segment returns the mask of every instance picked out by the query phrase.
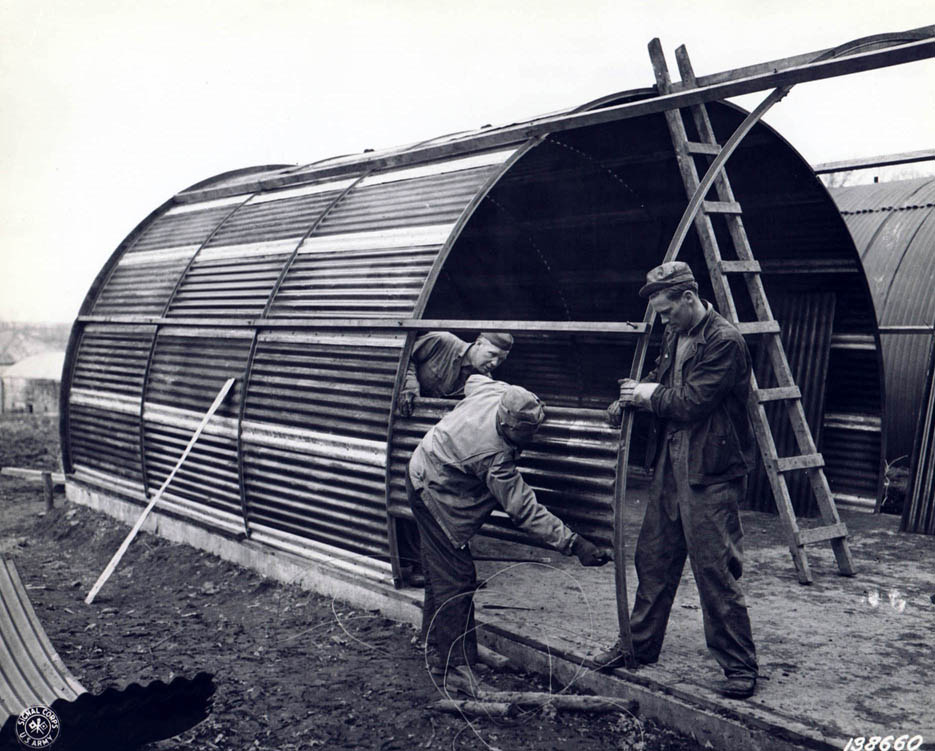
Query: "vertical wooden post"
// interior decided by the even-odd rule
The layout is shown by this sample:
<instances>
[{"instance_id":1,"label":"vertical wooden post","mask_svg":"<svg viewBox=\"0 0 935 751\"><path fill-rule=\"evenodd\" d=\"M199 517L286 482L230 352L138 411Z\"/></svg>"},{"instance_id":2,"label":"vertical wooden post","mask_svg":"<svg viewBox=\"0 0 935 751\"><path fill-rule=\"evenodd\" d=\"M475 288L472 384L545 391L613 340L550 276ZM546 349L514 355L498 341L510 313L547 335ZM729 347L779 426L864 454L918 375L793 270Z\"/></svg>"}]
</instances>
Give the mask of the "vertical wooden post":
<instances>
[{"instance_id":1,"label":"vertical wooden post","mask_svg":"<svg viewBox=\"0 0 935 751\"><path fill-rule=\"evenodd\" d=\"M52 511L54 506L53 492L54 494L52 475L50 471L42 471L42 479L44 487L44 494L46 511Z\"/></svg>"}]
</instances>

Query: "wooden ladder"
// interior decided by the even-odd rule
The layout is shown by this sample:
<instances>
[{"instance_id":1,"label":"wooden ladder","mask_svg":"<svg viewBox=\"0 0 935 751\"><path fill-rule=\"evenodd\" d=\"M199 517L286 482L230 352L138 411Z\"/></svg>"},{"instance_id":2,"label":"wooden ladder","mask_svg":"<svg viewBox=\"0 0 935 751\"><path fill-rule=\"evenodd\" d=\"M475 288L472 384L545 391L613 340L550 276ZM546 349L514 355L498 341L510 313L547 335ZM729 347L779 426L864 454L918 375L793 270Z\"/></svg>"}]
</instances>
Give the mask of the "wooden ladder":
<instances>
[{"instance_id":1,"label":"wooden ladder","mask_svg":"<svg viewBox=\"0 0 935 751\"><path fill-rule=\"evenodd\" d=\"M743 225L741 208L734 196L723 164L739 140L772 104L780 100L788 91L788 87L775 90L751 115L723 147L716 139L704 103L692 105L690 109L699 141L689 141L680 109L667 110L665 114L683 181L690 200L683 222L693 221L703 250L719 311L745 335L763 335L778 387L760 389L752 371L750 395L747 406L776 505L787 532L789 547L799 580L803 584L811 583L812 578L805 552L806 545L830 540L841 575L853 576L855 572L847 539L846 525L840 520L823 468L824 459L817 449L803 409L800 390L796 385L781 341L779 324L773 317L760 276L761 267L754 257ZM799 529L784 473L798 470L806 470L824 525L807 529ZM799 452L797 456L779 457L763 403L784 400ZM728 278L729 274L741 274L756 312L757 321L740 322ZM648 45L660 96L671 92L671 83L664 55L658 38ZM726 223L736 256L736 260L724 260L721 255L712 220L713 216L722 217ZM686 49L682 46L675 52L683 85L693 88L695 79ZM699 178L695 157L712 160L703 180ZM713 182L717 200L705 200ZM671 246L666 261L676 254L679 248Z\"/></svg>"}]
</instances>

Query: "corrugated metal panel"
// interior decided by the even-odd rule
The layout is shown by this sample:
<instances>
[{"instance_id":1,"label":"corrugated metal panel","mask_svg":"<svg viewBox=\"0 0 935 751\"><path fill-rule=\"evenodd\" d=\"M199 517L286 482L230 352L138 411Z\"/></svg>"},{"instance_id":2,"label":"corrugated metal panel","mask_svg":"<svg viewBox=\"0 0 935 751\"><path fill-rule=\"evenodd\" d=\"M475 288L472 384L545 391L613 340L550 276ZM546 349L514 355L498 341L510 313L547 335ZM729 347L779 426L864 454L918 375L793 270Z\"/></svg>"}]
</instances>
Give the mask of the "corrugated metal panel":
<instances>
[{"instance_id":1,"label":"corrugated metal panel","mask_svg":"<svg viewBox=\"0 0 935 751\"><path fill-rule=\"evenodd\" d=\"M100 315L119 314L161 315L182 273L199 248L227 215L243 201L244 197L228 199L170 209L152 222L119 260L95 302L92 312Z\"/></svg>"},{"instance_id":2,"label":"corrugated metal panel","mask_svg":"<svg viewBox=\"0 0 935 751\"><path fill-rule=\"evenodd\" d=\"M781 325L781 338L795 381L802 394L802 405L816 445L821 446L822 420L836 298L833 292L781 296L770 301L774 315ZM800 454L787 412L789 407L784 403L766 404L766 411L780 457ZM795 512L799 516L813 516L819 511L807 477L804 473L788 473L785 477ZM775 505L768 479L759 460L758 469L751 482L748 497L751 508L763 511L775 511ZM767 366L767 355L765 348L761 348L757 360L757 377L760 387L772 387L777 385L772 375L772 368Z\"/></svg>"},{"instance_id":3,"label":"corrugated metal panel","mask_svg":"<svg viewBox=\"0 0 935 751\"><path fill-rule=\"evenodd\" d=\"M50 706L56 699L74 700L86 691L66 667L50 642L34 610L11 556L0 554L0 645L0 728L9 717L17 715L29 706L38 705Z\"/></svg>"},{"instance_id":4,"label":"corrugated metal panel","mask_svg":"<svg viewBox=\"0 0 935 751\"><path fill-rule=\"evenodd\" d=\"M935 178L911 180L835 189L831 191L858 246L874 300L880 326L917 325L932 325L935 320L935 209ZM888 462L911 453L916 419L921 407L929 340L926 335L899 335L881 334L886 387L885 426Z\"/></svg>"},{"instance_id":5,"label":"corrugated metal panel","mask_svg":"<svg viewBox=\"0 0 935 751\"><path fill-rule=\"evenodd\" d=\"M920 194L919 190L932 181L930 177L913 180L895 181L829 189L841 212L871 212L883 209L901 208L907 205L912 205L925 198L925 192Z\"/></svg>"},{"instance_id":6,"label":"corrugated metal panel","mask_svg":"<svg viewBox=\"0 0 935 751\"><path fill-rule=\"evenodd\" d=\"M825 424L821 451L826 462L825 473L837 501L846 505L870 511L874 508L879 477L880 437L879 427L861 431L852 427L838 428L833 420Z\"/></svg>"},{"instance_id":7,"label":"corrugated metal panel","mask_svg":"<svg viewBox=\"0 0 935 751\"><path fill-rule=\"evenodd\" d=\"M257 342L243 424L244 482L249 522L365 554L386 555L385 455L388 415L404 335L384 337L271 332L261 334Z\"/></svg>"},{"instance_id":8,"label":"corrugated metal panel","mask_svg":"<svg viewBox=\"0 0 935 751\"><path fill-rule=\"evenodd\" d=\"M410 316L434 262L466 206L510 152L498 152L496 162L477 165L472 159L380 173L366 178L353 188L302 244L271 306L271 317L341 317Z\"/></svg>"},{"instance_id":9,"label":"corrugated metal panel","mask_svg":"<svg viewBox=\"0 0 935 751\"><path fill-rule=\"evenodd\" d=\"M238 379L228 396L209 423L167 491L168 496L187 500L234 515L241 515L241 507L237 450L237 426L245 369L252 339L252 331L231 329L182 329L168 328L160 331L155 345L143 411L145 463L149 488L159 488L170 473L221 386L230 376Z\"/></svg>"},{"instance_id":10,"label":"corrugated metal panel","mask_svg":"<svg viewBox=\"0 0 935 751\"><path fill-rule=\"evenodd\" d=\"M255 317L263 313L276 282L300 241L351 181L336 182L268 193L254 198L228 217L194 259L172 300L168 316Z\"/></svg>"},{"instance_id":11,"label":"corrugated metal panel","mask_svg":"<svg viewBox=\"0 0 935 751\"><path fill-rule=\"evenodd\" d=\"M935 535L935 341L932 342L932 351L927 374L927 392L916 435L915 448L911 469L911 475L901 527L904 531Z\"/></svg>"},{"instance_id":12,"label":"corrugated metal panel","mask_svg":"<svg viewBox=\"0 0 935 751\"><path fill-rule=\"evenodd\" d=\"M522 454L519 467L525 479L536 492L538 500L577 531L602 544L611 545L613 533L613 499L619 431L607 426L604 411L554 407L546 404L546 419L533 442ZM406 419L397 418L394 429L390 471L390 511L395 516L410 516L405 487L405 470L412 453L424 434L455 404L450 400L419 398L413 417ZM481 530L481 534L541 546L541 542L516 529L504 512L497 511Z\"/></svg>"},{"instance_id":13,"label":"corrugated metal panel","mask_svg":"<svg viewBox=\"0 0 935 751\"><path fill-rule=\"evenodd\" d=\"M89 470L114 476L141 489L142 483L140 448L140 402L147 362L155 329L151 326L129 327L94 325L84 331L79 344L68 402L72 458L77 470Z\"/></svg>"}]
</instances>

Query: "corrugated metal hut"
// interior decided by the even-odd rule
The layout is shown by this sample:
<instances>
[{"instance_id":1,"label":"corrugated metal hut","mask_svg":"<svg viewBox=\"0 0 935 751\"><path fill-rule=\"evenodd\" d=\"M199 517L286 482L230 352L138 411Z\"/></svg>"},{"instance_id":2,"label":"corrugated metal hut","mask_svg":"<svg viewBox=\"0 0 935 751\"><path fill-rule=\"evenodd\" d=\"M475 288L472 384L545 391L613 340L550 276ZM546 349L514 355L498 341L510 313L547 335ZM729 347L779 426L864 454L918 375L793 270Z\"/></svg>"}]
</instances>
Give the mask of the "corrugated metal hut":
<instances>
[{"instance_id":1,"label":"corrugated metal hut","mask_svg":"<svg viewBox=\"0 0 935 751\"><path fill-rule=\"evenodd\" d=\"M662 114L579 128L481 150L462 134L395 150L339 158L301 167L264 167L221 175L184 190L149 215L118 248L98 275L74 326L63 385L62 456L75 484L139 502L159 487L225 378L237 377L237 385L165 496L164 510L225 533L248 532L254 541L293 551L345 552L385 561L391 552L387 518L407 514L401 475L408 453L425 430L449 405L424 399L411 420L394 419L393 406L415 331L399 324L408 319L461 321L465 338L489 321L515 321L516 346L498 376L538 391L550 406L546 427L523 459L526 474L547 504L582 532L610 541L618 434L603 424L603 409L616 393L616 378L628 372L635 344L619 322L641 320L644 308L636 293L647 269L659 261L687 202ZM744 141L727 166L774 310L782 325L838 500L872 503L879 483L881 394L872 302L853 242L836 207L806 162L775 132L761 123ZM713 104L709 108L717 133L725 139L746 114L731 105ZM691 236L681 256L703 270L701 251ZM587 108L648 97L645 90L609 97ZM503 518L487 527L493 535L516 537ZM773 507L764 484L752 505Z\"/></svg>"},{"instance_id":2,"label":"corrugated metal hut","mask_svg":"<svg viewBox=\"0 0 935 751\"><path fill-rule=\"evenodd\" d=\"M935 177L921 178L831 189L831 193L842 213L860 254L873 297L879 324L885 375L884 423L887 461L905 466L919 462L920 443L916 439L920 416L926 413L926 389L933 343L932 327L935 321ZM906 506L904 522L909 530L935 532L930 521L927 525L919 519L933 512L912 511ZM931 472L931 465L923 461L919 467ZM932 482L919 476L918 482Z\"/></svg>"}]
</instances>

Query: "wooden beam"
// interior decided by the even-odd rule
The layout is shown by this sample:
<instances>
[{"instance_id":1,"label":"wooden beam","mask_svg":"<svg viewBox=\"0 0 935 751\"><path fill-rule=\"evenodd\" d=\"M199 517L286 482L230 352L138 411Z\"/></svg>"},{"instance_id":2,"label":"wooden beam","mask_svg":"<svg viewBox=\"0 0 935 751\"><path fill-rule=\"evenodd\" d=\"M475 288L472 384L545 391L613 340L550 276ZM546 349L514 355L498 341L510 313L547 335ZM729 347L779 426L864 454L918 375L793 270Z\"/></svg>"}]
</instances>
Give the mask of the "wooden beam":
<instances>
[{"instance_id":1,"label":"wooden beam","mask_svg":"<svg viewBox=\"0 0 935 751\"><path fill-rule=\"evenodd\" d=\"M425 319L322 319L315 318L247 319L161 317L151 316L89 316L79 316L78 322L84 324L149 325L188 327L236 329L237 328L333 330L337 329L389 331L398 331L402 332L428 330L465 331L501 331L547 333L573 333L640 334L646 330L646 324L641 322L537 321L505 320Z\"/></svg>"},{"instance_id":2,"label":"wooden beam","mask_svg":"<svg viewBox=\"0 0 935 751\"><path fill-rule=\"evenodd\" d=\"M789 386L787 387L782 387L758 389L756 394L757 400L761 403L780 400L793 399L801 399L801 393L798 386Z\"/></svg>"},{"instance_id":3,"label":"wooden beam","mask_svg":"<svg viewBox=\"0 0 935 751\"><path fill-rule=\"evenodd\" d=\"M865 51L875 45L884 44L896 38L902 38L909 41L935 36L935 26L926 26L910 30L888 34L875 35L851 42L841 46L807 53L697 77L692 86L708 86L771 72L776 72L806 65L818 58L829 56L842 49L855 45L861 50ZM672 84L672 91L681 91L691 87L683 81Z\"/></svg>"},{"instance_id":4,"label":"wooden beam","mask_svg":"<svg viewBox=\"0 0 935 751\"><path fill-rule=\"evenodd\" d=\"M0 475L12 477L16 477L23 480L34 482L45 482L44 475L48 474L54 486L64 486L65 482L65 475L61 472L51 472L44 470L16 467L3 467L0 471Z\"/></svg>"},{"instance_id":5,"label":"wooden beam","mask_svg":"<svg viewBox=\"0 0 935 751\"><path fill-rule=\"evenodd\" d=\"M761 269L760 262L753 260L730 261L720 260L720 268L722 273L760 273Z\"/></svg>"},{"instance_id":6,"label":"wooden beam","mask_svg":"<svg viewBox=\"0 0 935 751\"><path fill-rule=\"evenodd\" d=\"M832 525L801 529L796 534L797 543L800 545L812 544L834 539L847 537L847 528L845 522L840 522Z\"/></svg>"},{"instance_id":7,"label":"wooden beam","mask_svg":"<svg viewBox=\"0 0 935 751\"><path fill-rule=\"evenodd\" d=\"M915 35L921 38L887 47L815 62L807 61L827 52L810 53L785 59L796 63L775 71L765 63L719 74L726 80L706 84L712 77L699 77L697 87L635 102L597 109L545 117L526 123L479 131L444 143L417 147L381 156L362 154L354 161L316 167L312 166L269 178L245 182L231 187L181 192L175 198L176 202L185 203L318 181L340 175L356 174L369 169L388 169L485 150L520 144L529 139L547 134L607 123L770 89L877 69L935 57L935 26L900 33L908 37Z\"/></svg>"},{"instance_id":8,"label":"wooden beam","mask_svg":"<svg viewBox=\"0 0 935 751\"><path fill-rule=\"evenodd\" d=\"M742 209L739 203L735 201L716 201L706 200L702 202L703 210L708 213L712 213L738 215L743 214Z\"/></svg>"},{"instance_id":9,"label":"wooden beam","mask_svg":"<svg viewBox=\"0 0 935 751\"><path fill-rule=\"evenodd\" d=\"M780 326L778 322L773 319L768 321L762 321L740 322L735 325L738 330L745 335L772 334L778 334L780 331Z\"/></svg>"},{"instance_id":10,"label":"wooden beam","mask_svg":"<svg viewBox=\"0 0 935 751\"><path fill-rule=\"evenodd\" d=\"M781 457L776 460L775 464L777 471L782 473L796 470L823 467L824 463L823 456L819 453L787 457Z\"/></svg>"},{"instance_id":11,"label":"wooden beam","mask_svg":"<svg viewBox=\"0 0 935 751\"><path fill-rule=\"evenodd\" d=\"M837 161L818 164L812 167L816 174L825 174L839 172L874 168L904 164L935 160L935 149L929 149L889 155Z\"/></svg>"}]
</instances>

